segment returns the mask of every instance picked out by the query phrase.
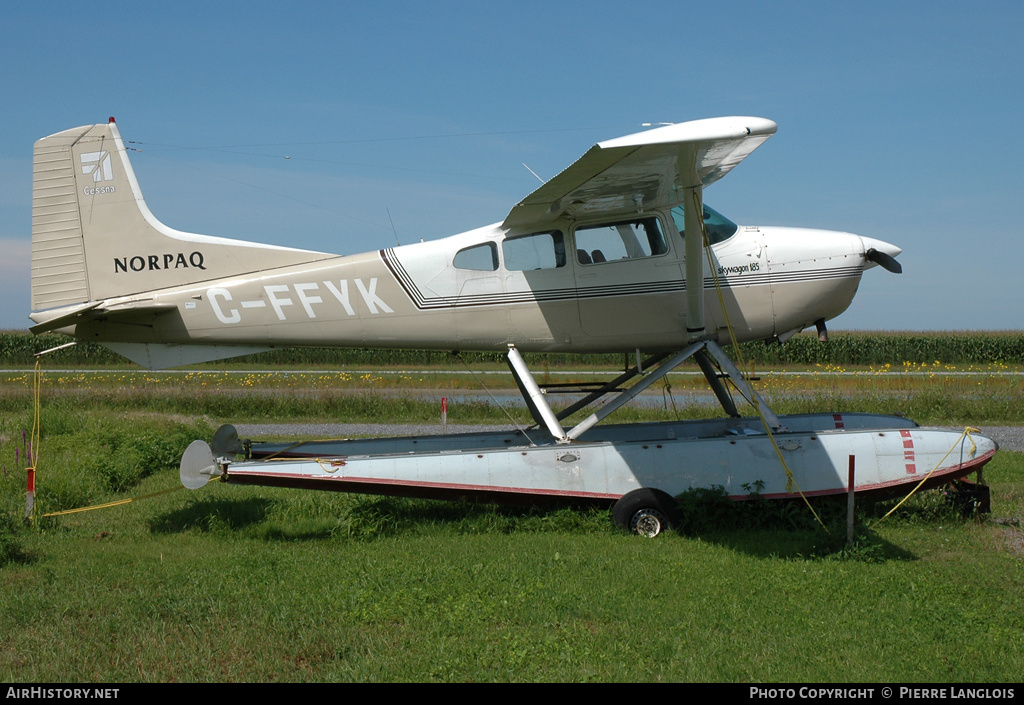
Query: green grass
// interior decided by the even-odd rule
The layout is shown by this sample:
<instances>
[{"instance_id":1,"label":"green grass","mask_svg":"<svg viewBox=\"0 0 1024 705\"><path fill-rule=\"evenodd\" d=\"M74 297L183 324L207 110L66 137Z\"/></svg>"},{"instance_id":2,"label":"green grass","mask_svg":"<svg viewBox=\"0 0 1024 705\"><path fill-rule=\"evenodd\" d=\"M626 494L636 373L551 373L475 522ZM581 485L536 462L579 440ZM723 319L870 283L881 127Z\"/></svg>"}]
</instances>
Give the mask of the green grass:
<instances>
[{"instance_id":1,"label":"green grass","mask_svg":"<svg viewBox=\"0 0 1024 705\"><path fill-rule=\"evenodd\" d=\"M349 422L372 422L397 419L412 422L439 422L440 396L450 396L448 418L451 423L509 423L509 413L522 425L532 423L521 400L504 409L488 399L486 391L513 388L510 374L485 375L417 374L400 371L374 373L269 371L166 374L128 370L109 370L91 373L45 369L42 377L44 413L71 418L81 410L169 414L208 419L213 423L303 420ZM761 372L755 386L779 414L818 412L867 412L904 415L922 424L960 425L1017 424L1024 404L1024 376L992 370L963 375L964 370L948 364L907 364L895 369L888 365L847 375L844 368L825 365L800 376L788 370ZM673 375L647 392L653 404L632 403L615 415L621 421L721 417L721 411L700 375ZM32 371L0 373L0 413L29 409L32 405ZM569 377L539 371L538 382L567 381ZM740 413L754 413L747 406Z\"/></svg>"},{"instance_id":2,"label":"green grass","mask_svg":"<svg viewBox=\"0 0 1024 705\"><path fill-rule=\"evenodd\" d=\"M879 519L893 504L859 504L857 546L847 550L841 526L844 506L816 504L831 529L827 534L800 504L759 503L729 504L690 496L683 531L648 540L621 533L604 510L563 508L550 511L212 484L194 493L182 490L103 510L42 519L23 527L24 470L10 465L27 412L0 413L0 454L7 463L0 490L0 679L7 682L454 681L1014 682L1024 670L1024 535L1019 527L958 517L934 491L913 499L889 519ZM194 435L209 437L209 426L186 415L54 405L45 409L37 491L40 512L154 493L177 486L176 455ZM1024 517L1024 454L1001 451L984 472L993 492L993 517Z\"/></svg>"}]
</instances>

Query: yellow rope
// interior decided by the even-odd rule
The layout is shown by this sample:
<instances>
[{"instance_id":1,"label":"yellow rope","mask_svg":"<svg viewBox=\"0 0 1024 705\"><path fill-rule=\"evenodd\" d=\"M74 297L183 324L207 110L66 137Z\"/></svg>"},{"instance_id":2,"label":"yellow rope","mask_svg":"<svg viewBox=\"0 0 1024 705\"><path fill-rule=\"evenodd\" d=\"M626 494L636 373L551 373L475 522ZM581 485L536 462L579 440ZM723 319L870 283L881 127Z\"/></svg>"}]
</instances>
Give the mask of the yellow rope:
<instances>
[{"instance_id":1,"label":"yellow rope","mask_svg":"<svg viewBox=\"0 0 1024 705\"><path fill-rule=\"evenodd\" d=\"M971 436L971 432L980 432L980 429L967 426L960 436L942 458L938 462L907 495L907 496L882 517L872 525L872 529L882 521L887 518L912 497L917 491L935 472L952 452L962 441L965 438L970 441L972 446L971 455L976 451L976 445Z\"/></svg>"},{"instance_id":2,"label":"yellow rope","mask_svg":"<svg viewBox=\"0 0 1024 705\"><path fill-rule=\"evenodd\" d=\"M133 502L151 498L174 492L185 488L182 486L179 486L145 495L92 506L78 508L42 514L43 517L50 517L78 513L128 504Z\"/></svg>"},{"instance_id":3,"label":"yellow rope","mask_svg":"<svg viewBox=\"0 0 1024 705\"><path fill-rule=\"evenodd\" d=\"M38 462L41 431L41 386L42 374L40 358L36 357L33 379L33 424L29 439L28 457L26 459L29 464L26 469L33 475L33 488L37 480ZM36 506L33 495L31 509L27 509L26 520L30 521L35 518Z\"/></svg>"},{"instance_id":4,"label":"yellow rope","mask_svg":"<svg viewBox=\"0 0 1024 705\"><path fill-rule=\"evenodd\" d=\"M32 447L32 456L30 459L34 463L38 460L41 431L41 386L42 378L41 361L37 358L35 364L33 389L34 403L34 414L33 427L31 439Z\"/></svg>"},{"instance_id":5,"label":"yellow rope","mask_svg":"<svg viewBox=\"0 0 1024 705\"><path fill-rule=\"evenodd\" d=\"M261 459L265 461L278 459L277 456L281 455L281 454L291 450L305 443L305 441L300 441L294 443Z\"/></svg>"},{"instance_id":6,"label":"yellow rope","mask_svg":"<svg viewBox=\"0 0 1024 705\"><path fill-rule=\"evenodd\" d=\"M42 379L41 360L37 357L35 364L33 387L33 425L30 437L30 452L29 461L33 463L30 469L37 473L35 478L38 483L38 463L41 433L41 389ZM92 506L41 514L43 518L76 513L117 506L170 493L182 489L183 485L170 489L137 497ZM35 512L35 503L33 503L33 515Z\"/></svg>"}]
</instances>

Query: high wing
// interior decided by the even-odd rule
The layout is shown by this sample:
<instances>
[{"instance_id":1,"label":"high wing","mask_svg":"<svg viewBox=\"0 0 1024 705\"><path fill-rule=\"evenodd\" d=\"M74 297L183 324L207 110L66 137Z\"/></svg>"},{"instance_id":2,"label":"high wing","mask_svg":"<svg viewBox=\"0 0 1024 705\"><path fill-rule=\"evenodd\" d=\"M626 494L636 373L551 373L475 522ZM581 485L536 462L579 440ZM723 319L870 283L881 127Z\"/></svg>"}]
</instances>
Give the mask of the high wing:
<instances>
[{"instance_id":1,"label":"high wing","mask_svg":"<svg viewBox=\"0 0 1024 705\"><path fill-rule=\"evenodd\" d=\"M683 189L696 186L706 186L721 178L777 131L776 123L768 119L753 117L721 117L674 124L598 143L574 163L528 196L511 210L503 223L504 227L525 229L540 227L559 217L613 216L678 206L683 200Z\"/></svg>"}]
</instances>

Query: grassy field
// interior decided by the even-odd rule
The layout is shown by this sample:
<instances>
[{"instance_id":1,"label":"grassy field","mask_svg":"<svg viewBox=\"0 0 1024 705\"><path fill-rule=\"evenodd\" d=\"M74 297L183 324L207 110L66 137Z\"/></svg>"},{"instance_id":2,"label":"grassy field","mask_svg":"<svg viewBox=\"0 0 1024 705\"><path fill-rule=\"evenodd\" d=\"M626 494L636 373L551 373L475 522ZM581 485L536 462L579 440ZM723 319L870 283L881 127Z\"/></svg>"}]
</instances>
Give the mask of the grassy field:
<instances>
[{"instance_id":1,"label":"grassy field","mask_svg":"<svg viewBox=\"0 0 1024 705\"><path fill-rule=\"evenodd\" d=\"M187 377L112 370L103 375L47 374L44 386L38 484L39 513L137 497L131 504L21 523L32 406L29 378L19 373L0 379L0 675L5 682L451 681L1017 682L1024 671L1024 534L1016 522L1024 515L1024 454L1002 450L984 471L993 493L993 514L985 521L957 516L936 491L919 496L882 521L892 503L858 505L858 539L852 551L844 544L845 505L818 503L827 531L801 505L755 502L730 505L713 496L687 498L687 520L679 532L644 541L615 529L606 510L581 508L549 511L220 485L149 496L177 487L176 463L185 444L227 420L437 420L436 394L458 393L473 382L439 376L325 374L319 377L245 373ZM1021 387L1013 376L961 377L932 364L892 375L882 366L851 377L824 366L810 376L764 375L760 385L779 411L842 409L902 411L923 422L1020 424ZM673 378L659 401L629 412L636 418L673 418L691 392L687 378ZM449 407L449 422L504 420L493 404L475 402ZM393 391L412 385L427 392L421 397Z\"/></svg>"},{"instance_id":2,"label":"grassy field","mask_svg":"<svg viewBox=\"0 0 1024 705\"><path fill-rule=\"evenodd\" d=\"M183 414L209 420L213 423L300 420L344 422L438 421L440 397L449 397L449 421L507 423L510 415L526 424L530 419L516 393L509 404L496 403L489 394L515 389L511 376L496 366L476 365L456 374L429 370L384 369L373 371L222 371L164 373L130 370L65 371L55 367L44 370L42 388L49 409L91 409ZM1024 407L1024 375L1003 365L990 365L985 369L941 363L904 364L894 369L891 365L854 369L828 365L758 372L755 386L778 413L857 411L904 415L926 424L1017 425ZM718 416L720 409L699 372L673 374L652 387L641 402L632 403L616 415L623 420L653 420ZM33 372L27 371L0 372L0 413L32 408ZM592 381L598 378L540 366L537 370L538 382Z\"/></svg>"}]
</instances>

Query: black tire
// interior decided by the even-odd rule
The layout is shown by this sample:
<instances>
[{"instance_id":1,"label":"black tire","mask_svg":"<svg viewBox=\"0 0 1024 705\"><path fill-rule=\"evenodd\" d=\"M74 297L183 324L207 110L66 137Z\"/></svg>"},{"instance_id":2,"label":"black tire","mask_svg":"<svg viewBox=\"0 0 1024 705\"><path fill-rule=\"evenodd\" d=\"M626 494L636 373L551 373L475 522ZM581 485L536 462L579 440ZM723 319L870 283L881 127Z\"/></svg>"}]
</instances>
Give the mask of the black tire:
<instances>
[{"instance_id":1,"label":"black tire","mask_svg":"<svg viewBox=\"0 0 1024 705\"><path fill-rule=\"evenodd\" d=\"M652 538L665 530L674 530L677 525L679 508L678 502L664 491L651 488L639 488L628 493L615 502L612 508L612 515L615 523L632 533Z\"/></svg>"}]
</instances>

